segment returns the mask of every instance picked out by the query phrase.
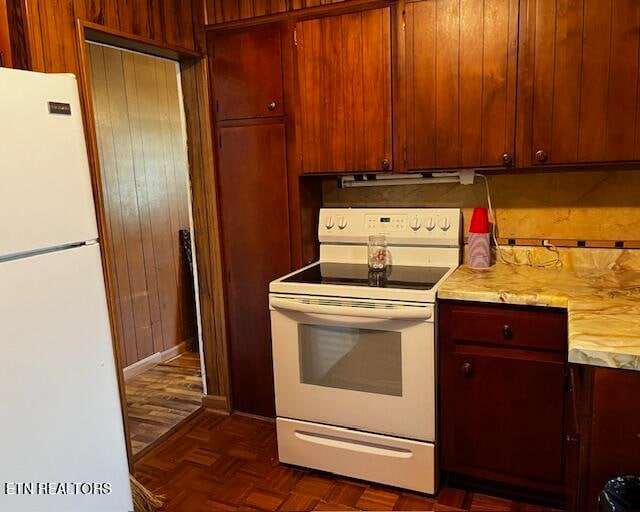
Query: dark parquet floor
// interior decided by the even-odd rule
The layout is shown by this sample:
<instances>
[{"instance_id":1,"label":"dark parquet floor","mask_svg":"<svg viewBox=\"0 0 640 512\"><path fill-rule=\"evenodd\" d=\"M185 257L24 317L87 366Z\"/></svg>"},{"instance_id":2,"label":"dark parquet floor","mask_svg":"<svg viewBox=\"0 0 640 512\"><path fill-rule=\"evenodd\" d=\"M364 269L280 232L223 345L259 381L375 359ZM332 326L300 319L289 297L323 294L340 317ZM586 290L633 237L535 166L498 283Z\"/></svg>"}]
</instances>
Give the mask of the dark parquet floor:
<instances>
[{"instance_id":1,"label":"dark parquet floor","mask_svg":"<svg viewBox=\"0 0 640 512\"><path fill-rule=\"evenodd\" d=\"M435 498L387 487L283 465L278 462L275 423L239 415L226 416L204 411L188 422L169 438L150 451L135 464L137 478L151 490L165 497L165 512L252 511L338 511L363 510L480 511L538 512L549 510L543 507L445 486Z\"/></svg>"}]
</instances>

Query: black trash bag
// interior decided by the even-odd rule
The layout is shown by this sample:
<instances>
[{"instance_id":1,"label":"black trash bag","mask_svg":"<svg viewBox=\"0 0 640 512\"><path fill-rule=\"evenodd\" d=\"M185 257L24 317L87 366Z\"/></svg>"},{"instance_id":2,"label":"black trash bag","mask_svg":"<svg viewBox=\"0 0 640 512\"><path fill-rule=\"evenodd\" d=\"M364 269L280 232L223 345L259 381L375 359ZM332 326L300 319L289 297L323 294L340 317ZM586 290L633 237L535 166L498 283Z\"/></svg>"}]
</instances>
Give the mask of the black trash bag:
<instances>
[{"instance_id":1,"label":"black trash bag","mask_svg":"<svg viewBox=\"0 0 640 512\"><path fill-rule=\"evenodd\" d=\"M635 512L640 511L640 477L636 476L623 476L608 481L598 498L598 508L600 512Z\"/></svg>"}]
</instances>

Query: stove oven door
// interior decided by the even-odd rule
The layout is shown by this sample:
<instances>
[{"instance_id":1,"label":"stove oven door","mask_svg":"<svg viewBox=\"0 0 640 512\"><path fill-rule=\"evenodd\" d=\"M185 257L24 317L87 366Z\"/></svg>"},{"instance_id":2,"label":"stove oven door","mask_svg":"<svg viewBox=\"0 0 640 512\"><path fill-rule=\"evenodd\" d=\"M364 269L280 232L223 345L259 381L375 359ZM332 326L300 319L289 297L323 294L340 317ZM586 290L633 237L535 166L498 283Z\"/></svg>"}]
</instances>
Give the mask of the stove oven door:
<instances>
[{"instance_id":1,"label":"stove oven door","mask_svg":"<svg viewBox=\"0 0 640 512\"><path fill-rule=\"evenodd\" d=\"M426 441L435 441L434 311L433 304L422 304L371 300L320 298L275 295L270 296L276 404L277 417L309 421Z\"/></svg>"}]
</instances>

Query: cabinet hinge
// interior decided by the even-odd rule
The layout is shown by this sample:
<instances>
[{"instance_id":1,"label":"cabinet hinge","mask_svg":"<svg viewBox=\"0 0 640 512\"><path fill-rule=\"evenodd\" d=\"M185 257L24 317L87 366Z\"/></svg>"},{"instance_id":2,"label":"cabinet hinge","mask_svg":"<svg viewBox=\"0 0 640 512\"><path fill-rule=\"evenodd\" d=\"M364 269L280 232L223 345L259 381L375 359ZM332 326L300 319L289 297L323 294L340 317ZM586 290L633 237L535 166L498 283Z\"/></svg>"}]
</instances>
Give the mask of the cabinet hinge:
<instances>
[{"instance_id":1,"label":"cabinet hinge","mask_svg":"<svg viewBox=\"0 0 640 512\"><path fill-rule=\"evenodd\" d=\"M294 46L298 46L297 35L297 29L294 29L293 34L293 36Z\"/></svg>"},{"instance_id":2,"label":"cabinet hinge","mask_svg":"<svg viewBox=\"0 0 640 512\"><path fill-rule=\"evenodd\" d=\"M222 139L220 134L219 137L219 148L222 148Z\"/></svg>"},{"instance_id":3,"label":"cabinet hinge","mask_svg":"<svg viewBox=\"0 0 640 512\"><path fill-rule=\"evenodd\" d=\"M216 100L216 113L219 113L219 102L220 101Z\"/></svg>"},{"instance_id":4,"label":"cabinet hinge","mask_svg":"<svg viewBox=\"0 0 640 512\"><path fill-rule=\"evenodd\" d=\"M401 19L402 31L405 32L406 30L406 13L403 9Z\"/></svg>"},{"instance_id":5,"label":"cabinet hinge","mask_svg":"<svg viewBox=\"0 0 640 512\"><path fill-rule=\"evenodd\" d=\"M406 165L407 159L407 147L405 144L403 147L403 161Z\"/></svg>"}]
</instances>

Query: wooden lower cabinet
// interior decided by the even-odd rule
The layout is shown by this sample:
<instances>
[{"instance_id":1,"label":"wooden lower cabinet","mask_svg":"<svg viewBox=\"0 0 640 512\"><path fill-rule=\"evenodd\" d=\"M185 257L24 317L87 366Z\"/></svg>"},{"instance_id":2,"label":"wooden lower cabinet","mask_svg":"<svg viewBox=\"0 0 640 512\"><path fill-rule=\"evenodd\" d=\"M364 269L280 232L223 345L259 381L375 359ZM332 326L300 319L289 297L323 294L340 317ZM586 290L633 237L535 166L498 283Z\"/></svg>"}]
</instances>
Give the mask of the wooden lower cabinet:
<instances>
[{"instance_id":1,"label":"wooden lower cabinet","mask_svg":"<svg viewBox=\"0 0 640 512\"><path fill-rule=\"evenodd\" d=\"M566 312L562 310L528 308L452 302L441 302L440 308L439 368L440 376L440 429L442 469L459 476L521 489L526 493L541 492L559 501L564 491L564 409L566 362Z\"/></svg>"},{"instance_id":2,"label":"wooden lower cabinet","mask_svg":"<svg viewBox=\"0 0 640 512\"><path fill-rule=\"evenodd\" d=\"M285 145L285 129L283 123L270 123L219 128L219 194L221 206L222 241L226 274L226 286L230 373L233 408L239 411L273 417L275 413L268 291L269 282L291 271Z\"/></svg>"},{"instance_id":3,"label":"wooden lower cabinet","mask_svg":"<svg viewBox=\"0 0 640 512\"><path fill-rule=\"evenodd\" d=\"M568 457L569 477L569 511L597 510L598 496L608 480L621 476L630 475L640 476L640 409L637 405L637 395L640 388L640 372L636 371L577 365L572 365L570 370L571 374L571 407L568 424L568 438L571 438L573 447Z\"/></svg>"}]
</instances>

